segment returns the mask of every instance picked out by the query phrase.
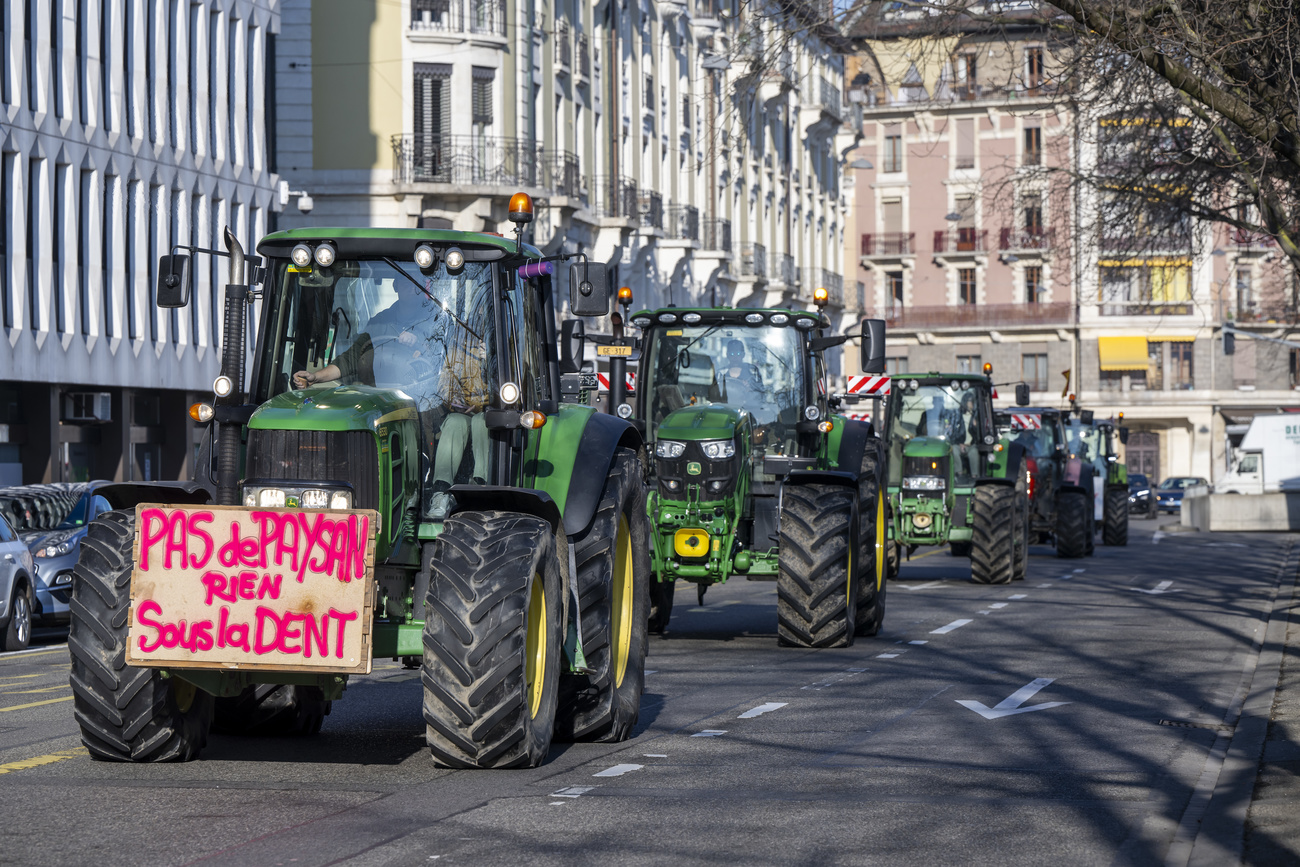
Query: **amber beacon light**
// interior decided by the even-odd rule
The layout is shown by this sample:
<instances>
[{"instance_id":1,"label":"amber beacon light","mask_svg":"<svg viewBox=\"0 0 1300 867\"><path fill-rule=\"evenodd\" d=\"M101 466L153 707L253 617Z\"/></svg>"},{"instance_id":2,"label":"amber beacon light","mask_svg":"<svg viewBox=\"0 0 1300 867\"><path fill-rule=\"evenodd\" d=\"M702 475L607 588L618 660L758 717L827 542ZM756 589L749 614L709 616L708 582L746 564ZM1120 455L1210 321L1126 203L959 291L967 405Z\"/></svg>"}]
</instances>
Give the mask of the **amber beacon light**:
<instances>
[{"instance_id":1,"label":"amber beacon light","mask_svg":"<svg viewBox=\"0 0 1300 867\"><path fill-rule=\"evenodd\" d=\"M813 299L816 306L820 308L827 305L829 298L828 290L823 287L819 287L814 290Z\"/></svg>"},{"instance_id":2,"label":"amber beacon light","mask_svg":"<svg viewBox=\"0 0 1300 867\"><path fill-rule=\"evenodd\" d=\"M532 199L527 193L517 192L511 198L509 202L509 219L516 224L532 222L534 218L534 207Z\"/></svg>"}]
</instances>

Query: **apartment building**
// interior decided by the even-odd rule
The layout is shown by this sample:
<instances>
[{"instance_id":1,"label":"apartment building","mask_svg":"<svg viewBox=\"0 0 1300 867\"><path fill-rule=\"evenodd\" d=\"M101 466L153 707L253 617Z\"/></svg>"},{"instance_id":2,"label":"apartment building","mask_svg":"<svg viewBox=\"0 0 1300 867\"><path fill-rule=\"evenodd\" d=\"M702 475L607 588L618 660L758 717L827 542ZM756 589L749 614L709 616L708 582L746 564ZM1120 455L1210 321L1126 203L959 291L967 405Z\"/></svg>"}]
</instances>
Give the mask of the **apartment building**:
<instances>
[{"instance_id":1,"label":"apartment building","mask_svg":"<svg viewBox=\"0 0 1300 867\"><path fill-rule=\"evenodd\" d=\"M0 0L0 114L0 201L4 216L0 237L0 484L92 479L175 479L189 476L196 435L186 407L209 391L218 372L224 262L196 259L194 301L187 310L161 310L153 304L156 259L175 243L221 248L221 231L229 225L247 249L266 231L280 202L267 125L274 105L267 97L269 68L279 24L279 0Z\"/></svg>"},{"instance_id":2,"label":"apartment building","mask_svg":"<svg viewBox=\"0 0 1300 867\"><path fill-rule=\"evenodd\" d=\"M1048 32L1028 15L995 33L977 24L932 37L916 13L879 3L856 27L869 48L849 62L850 86L866 87L862 142L849 157L855 177L849 231L867 308L890 321L890 371L972 371L992 362L995 382L1028 382L1036 405L1067 405L1061 394L1072 394L1101 417L1123 416L1132 433L1127 447L1129 469L1159 478L1175 475L1214 477L1226 470L1228 448L1254 414L1296 405L1296 354L1284 345L1239 339L1233 357L1222 354L1222 327L1225 321L1272 338L1293 333L1293 279L1276 250L1256 239L1189 222L1152 228L1130 220L1107 220L1106 202L1086 185L1069 183L1070 173L1101 173L1145 127L1117 105L1079 105L1060 84Z\"/></svg>"},{"instance_id":3,"label":"apartment building","mask_svg":"<svg viewBox=\"0 0 1300 867\"><path fill-rule=\"evenodd\" d=\"M382 225L508 232L508 197L521 189L533 195L539 212L530 239L549 254L582 252L610 269L615 285L631 286L637 304L809 304L814 287L826 286L837 312L843 309L844 238L848 204L842 178L844 154L856 138L855 106L844 97L844 40L799 6L768 7L725 0L286 0L277 57L279 169L295 190L310 193L314 208L308 217L289 208L280 224Z\"/></svg>"}]
</instances>

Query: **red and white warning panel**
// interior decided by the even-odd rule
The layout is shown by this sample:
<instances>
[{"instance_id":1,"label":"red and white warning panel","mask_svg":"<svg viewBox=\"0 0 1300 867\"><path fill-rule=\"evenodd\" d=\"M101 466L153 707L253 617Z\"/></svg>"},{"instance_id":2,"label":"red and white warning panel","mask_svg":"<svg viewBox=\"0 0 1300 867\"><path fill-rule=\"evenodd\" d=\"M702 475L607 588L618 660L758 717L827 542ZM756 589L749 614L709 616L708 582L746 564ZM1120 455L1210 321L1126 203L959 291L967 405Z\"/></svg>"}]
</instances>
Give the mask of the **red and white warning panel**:
<instances>
[{"instance_id":1,"label":"red and white warning panel","mask_svg":"<svg viewBox=\"0 0 1300 867\"><path fill-rule=\"evenodd\" d=\"M1013 430L1038 430L1042 428L1042 422L1041 417L1035 414L1025 413L1011 413L1011 425Z\"/></svg>"},{"instance_id":2,"label":"red and white warning panel","mask_svg":"<svg viewBox=\"0 0 1300 867\"><path fill-rule=\"evenodd\" d=\"M863 376L848 376L848 393L873 397L885 397L890 395L891 376L869 375Z\"/></svg>"},{"instance_id":3,"label":"red and white warning panel","mask_svg":"<svg viewBox=\"0 0 1300 867\"><path fill-rule=\"evenodd\" d=\"M610 388L609 377L608 373L597 373L598 389L601 392L608 392ZM628 393L635 393L635 386L636 374L628 371L625 375L626 389Z\"/></svg>"}]
</instances>

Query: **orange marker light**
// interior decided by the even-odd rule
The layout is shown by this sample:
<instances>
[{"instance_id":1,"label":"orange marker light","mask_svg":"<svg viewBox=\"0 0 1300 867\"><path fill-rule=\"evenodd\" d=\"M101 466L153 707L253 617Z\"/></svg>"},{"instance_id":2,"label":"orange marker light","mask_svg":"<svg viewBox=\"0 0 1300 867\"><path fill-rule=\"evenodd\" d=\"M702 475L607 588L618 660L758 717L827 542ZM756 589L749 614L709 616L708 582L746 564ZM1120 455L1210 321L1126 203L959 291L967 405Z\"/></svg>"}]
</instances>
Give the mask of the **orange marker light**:
<instances>
[{"instance_id":1,"label":"orange marker light","mask_svg":"<svg viewBox=\"0 0 1300 867\"><path fill-rule=\"evenodd\" d=\"M991 363L985 362L983 365L983 373L987 376L991 376L993 368Z\"/></svg>"},{"instance_id":2,"label":"orange marker light","mask_svg":"<svg viewBox=\"0 0 1300 867\"><path fill-rule=\"evenodd\" d=\"M833 427L833 423L828 420L819 423L818 428L820 432L824 433L828 433L832 431Z\"/></svg>"},{"instance_id":3,"label":"orange marker light","mask_svg":"<svg viewBox=\"0 0 1300 867\"><path fill-rule=\"evenodd\" d=\"M527 411L520 414L520 423L523 428L536 430L543 427L546 422L546 416L542 413L538 411Z\"/></svg>"},{"instance_id":4,"label":"orange marker light","mask_svg":"<svg viewBox=\"0 0 1300 867\"><path fill-rule=\"evenodd\" d=\"M509 219L515 223L527 223L532 221L534 217L534 209L533 202L530 196L522 191L513 195L509 202Z\"/></svg>"},{"instance_id":5,"label":"orange marker light","mask_svg":"<svg viewBox=\"0 0 1300 867\"><path fill-rule=\"evenodd\" d=\"M829 298L829 294L826 288L822 287L819 287L815 289L814 288L813 297L814 304L818 307L823 307L827 305Z\"/></svg>"},{"instance_id":6,"label":"orange marker light","mask_svg":"<svg viewBox=\"0 0 1300 867\"><path fill-rule=\"evenodd\" d=\"M212 406L202 403L196 403L189 408L189 414L191 418L197 422L204 423L212 419L214 412Z\"/></svg>"},{"instance_id":7,"label":"orange marker light","mask_svg":"<svg viewBox=\"0 0 1300 867\"><path fill-rule=\"evenodd\" d=\"M619 288L617 295L617 299L620 304L630 305L633 301L633 294L630 287L624 286Z\"/></svg>"}]
</instances>

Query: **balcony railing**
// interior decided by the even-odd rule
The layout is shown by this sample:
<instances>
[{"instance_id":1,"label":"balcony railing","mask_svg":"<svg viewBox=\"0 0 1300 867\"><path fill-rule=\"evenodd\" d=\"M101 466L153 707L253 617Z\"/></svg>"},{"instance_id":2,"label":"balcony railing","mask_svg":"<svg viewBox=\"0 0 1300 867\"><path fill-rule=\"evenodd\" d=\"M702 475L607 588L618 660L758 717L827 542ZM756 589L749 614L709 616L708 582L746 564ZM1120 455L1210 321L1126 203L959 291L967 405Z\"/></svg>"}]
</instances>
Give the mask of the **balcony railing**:
<instances>
[{"instance_id":1,"label":"balcony railing","mask_svg":"<svg viewBox=\"0 0 1300 867\"><path fill-rule=\"evenodd\" d=\"M1054 246L1054 229L1029 229L1009 227L1004 227L1000 230L999 239L999 249L1004 251L1011 250L1048 250Z\"/></svg>"},{"instance_id":2,"label":"balcony railing","mask_svg":"<svg viewBox=\"0 0 1300 867\"><path fill-rule=\"evenodd\" d=\"M698 241L700 227L699 212L696 207L689 205L672 205L667 208L667 218L666 233L669 238Z\"/></svg>"},{"instance_id":3,"label":"balcony railing","mask_svg":"<svg viewBox=\"0 0 1300 867\"><path fill-rule=\"evenodd\" d=\"M557 64L561 70L568 71L572 64L572 43L570 39L569 26L567 22L559 18L555 23L555 32L554 36L556 48Z\"/></svg>"},{"instance_id":4,"label":"balcony railing","mask_svg":"<svg viewBox=\"0 0 1300 867\"><path fill-rule=\"evenodd\" d=\"M426 182L431 183L539 187L540 152L533 140L469 135L449 136L405 134L393 136L391 140L394 156L394 183Z\"/></svg>"},{"instance_id":5,"label":"balcony railing","mask_svg":"<svg viewBox=\"0 0 1300 867\"><path fill-rule=\"evenodd\" d=\"M822 76L819 80L820 86L820 104L831 114L838 119L843 117L841 101L842 102L841 90L833 83Z\"/></svg>"},{"instance_id":6,"label":"balcony railing","mask_svg":"<svg viewBox=\"0 0 1300 867\"><path fill-rule=\"evenodd\" d=\"M772 252L771 257L771 274L773 280L784 283L789 287L796 288L802 284L800 272L795 263L794 257L790 254Z\"/></svg>"},{"instance_id":7,"label":"balcony railing","mask_svg":"<svg viewBox=\"0 0 1300 867\"><path fill-rule=\"evenodd\" d=\"M654 191L641 192L638 201L640 216L640 226L647 228L662 229L664 225L664 210L662 194Z\"/></svg>"},{"instance_id":8,"label":"balcony railing","mask_svg":"<svg viewBox=\"0 0 1300 867\"><path fill-rule=\"evenodd\" d=\"M1138 233L1122 229L1113 232L1103 233L1100 244L1102 254L1139 254L1178 253L1189 254L1192 249L1192 238L1190 230L1178 230Z\"/></svg>"},{"instance_id":9,"label":"balcony railing","mask_svg":"<svg viewBox=\"0 0 1300 867\"><path fill-rule=\"evenodd\" d=\"M469 4L470 29L471 33L495 35L503 38L506 34L506 0L468 0Z\"/></svg>"},{"instance_id":10,"label":"balcony railing","mask_svg":"<svg viewBox=\"0 0 1300 867\"><path fill-rule=\"evenodd\" d=\"M903 307L889 307L884 313L892 328L940 328L944 327L963 328L1003 328L1016 326L1069 325L1073 323L1073 304L1069 302L1056 302L1045 304L997 304Z\"/></svg>"},{"instance_id":11,"label":"balcony railing","mask_svg":"<svg viewBox=\"0 0 1300 867\"><path fill-rule=\"evenodd\" d=\"M891 232L893 233L863 233L861 241L861 256L900 256L916 254L915 233Z\"/></svg>"},{"instance_id":12,"label":"balcony railing","mask_svg":"<svg viewBox=\"0 0 1300 867\"><path fill-rule=\"evenodd\" d=\"M739 268L739 276L764 279L767 277L767 252L763 244L754 243L741 245Z\"/></svg>"},{"instance_id":13,"label":"balcony railing","mask_svg":"<svg viewBox=\"0 0 1300 867\"><path fill-rule=\"evenodd\" d=\"M702 235L703 248L707 250L720 250L728 253L732 251L732 226L730 220L722 219L705 219L702 226L703 236Z\"/></svg>"},{"instance_id":14,"label":"balcony railing","mask_svg":"<svg viewBox=\"0 0 1300 867\"><path fill-rule=\"evenodd\" d=\"M839 274L835 273L823 268L807 268L804 283L809 289L824 288L828 291L828 301L831 306L842 308L844 303L843 288L843 277Z\"/></svg>"},{"instance_id":15,"label":"balcony railing","mask_svg":"<svg viewBox=\"0 0 1300 867\"><path fill-rule=\"evenodd\" d=\"M506 19L505 0L413 0L411 7L412 15L410 26L412 31L447 32L467 32L504 36Z\"/></svg>"},{"instance_id":16,"label":"balcony railing","mask_svg":"<svg viewBox=\"0 0 1300 867\"><path fill-rule=\"evenodd\" d=\"M589 79L591 72L591 62L588 36L584 33L579 33L576 38L576 48L578 67L578 75L584 79Z\"/></svg>"},{"instance_id":17,"label":"balcony railing","mask_svg":"<svg viewBox=\"0 0 1300 867\"><path fill-rule=\"evenodd\" d=\"M953 230L935 230L934 235L934 254L971 252L987 252L987 230L979 230L968 228L961 228Z\"/></svg>"},{"instance_id":18,"label":"balcony railing","mask_svg":"<svg viewBox=\"0 0 1300 867\"><path fill-rule=\"evenodd\" d=\"M638 190L635 181L625 177L597 176L589 197L590 209L599 217L640 220L640 214Z\"/></svg>"},{"instance_id":19,"label":"balcony railing","mask_svg":"<svg viewBox=\"0 0 1300 867\"><path fill-rule=\"evenodd\" d=\"M586 190L579 161L576 155L566 151L545 151L541 157L540 186L555 195L580 199Z\"/></svg>"}]
</instances>

